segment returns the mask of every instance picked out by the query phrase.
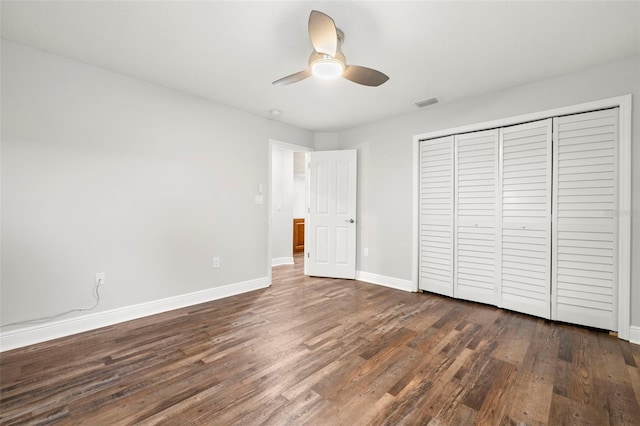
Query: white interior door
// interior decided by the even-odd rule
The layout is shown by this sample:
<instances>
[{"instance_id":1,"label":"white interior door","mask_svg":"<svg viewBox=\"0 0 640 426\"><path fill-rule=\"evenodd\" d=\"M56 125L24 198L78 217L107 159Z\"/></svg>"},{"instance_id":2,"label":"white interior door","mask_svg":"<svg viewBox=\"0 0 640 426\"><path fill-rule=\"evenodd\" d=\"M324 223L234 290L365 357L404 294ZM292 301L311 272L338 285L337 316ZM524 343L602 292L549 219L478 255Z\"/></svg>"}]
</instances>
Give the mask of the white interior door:
<instances>
[{"instance_id":1,"label":"white interior door","mask_svg":"<svg viewBox=\"0 0 640 426\"><path fill-rule=\"evenodd\" d=\"M551 284L550 279L551 219L552 119L548 119L501 128L501 154L500 173L501 179L500 216L501 220L499 241L500 301L499 306L537 316L549 318L551 309L550 302Z\"/></svg>"},{"instance_id":2,"label":"white interior door","mask_svg":"<svg viewBox=\"0 0 640 426\"><path fill-rule=\"evenodd\" d=\"M453 258L454 204L453 200L454 176L454 156L453 152L454 140L453 136L420 141L420 256L419 289L449 296L453 296Z\"/></svg>"},{"instance_id":3,"label":"white interior door","mask_svg":"<svg viewBox=\"0 0 640 426\"><path fill-rule=\"evenodd\" d=\"M454 295L459 298L490 304L497 304L496 283L497 279L496 256L497 234L496 230L498 187L498 129L455 135L455 213L454 244L455 248L454 265Z\"/></svg>"},{"instance_id":4,"label":"white interior door","mask_svg":"<svg viewBox=\"0 0 640 426\"><path fill-rule=\"evenodd\" d=\"M340 151L316 151L310 153L309 170L309 214L306 233L305 250L307 254L306 270L308 275L326 277L355 279L356 257L356 226L357 150L342 150Z\"/></svg>"},{"instance_id":5,"label":"white interior door","mask_svg":"<svg viewBox=\"0 0 640 426\"><path fill-rule=\"evenodd\" d=\"M611 330L618 330L617 315L617 278L616 274L617 220L615 212L617 204L617 137L618 109L609 109L555 118L554 125L554 190L553 274L554 288L552 311L554 319Z\"/></svg>"}]
</instances>

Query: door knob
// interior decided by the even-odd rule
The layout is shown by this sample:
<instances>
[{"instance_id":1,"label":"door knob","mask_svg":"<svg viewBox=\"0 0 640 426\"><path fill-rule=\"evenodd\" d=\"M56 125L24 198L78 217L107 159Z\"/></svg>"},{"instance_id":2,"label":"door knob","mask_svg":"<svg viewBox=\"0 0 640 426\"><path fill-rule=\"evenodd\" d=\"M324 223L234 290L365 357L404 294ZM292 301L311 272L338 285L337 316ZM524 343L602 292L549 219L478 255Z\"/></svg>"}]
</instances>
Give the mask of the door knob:
<instances>
[{"instance_id":1,"label":"door knob","mask_svg":"<svg viewBox=\"0 0 640 426\"><path fill-rule=\"evenodd\" d=\"M353 223L356 221L353 219L349 219L344 221L347 223Z\"/></svg>"}]
</instances>

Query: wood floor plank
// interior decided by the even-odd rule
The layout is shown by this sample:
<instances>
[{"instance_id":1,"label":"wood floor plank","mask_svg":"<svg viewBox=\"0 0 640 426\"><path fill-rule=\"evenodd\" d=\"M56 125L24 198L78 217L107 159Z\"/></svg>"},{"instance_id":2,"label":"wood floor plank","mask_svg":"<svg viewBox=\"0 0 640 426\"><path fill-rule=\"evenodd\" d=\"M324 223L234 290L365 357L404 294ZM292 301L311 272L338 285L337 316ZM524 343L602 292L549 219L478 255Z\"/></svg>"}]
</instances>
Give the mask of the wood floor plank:
<instances>
[{"instance_id":1,"label":"wood floor plank","mask_svg":"<svg viewBox=\"0 0 640 426\"><path fill-rule=\"evenodd\" d=\"M462 403L466 406L476 411L480 409L489 392L498 373L503 366L504 362L495 358L490 357L479 373L476 381L468 386L464 397Z\"/></svg>"},{"instance_id":2,"label":"wood floor plank","mask_svg":"<svg viewBox=\"0 0 640 426\"><path fill-rule=\"evenodd\" d=\"M499 371L497 372L492 384L485 397L480 408L477 410L477 414L475 420L478 424L487 425L494 425L499 424L501 420L506 416L506 411L508 406L505 402L508 400L509 392L518 373L517 366L506 362L503 362Z\"/></svg>"},{"instance_id":3,"label":"wood floor plank","mask_svg":"<svg viewBox=\"0 0 640 426\"><path fill-rule=\"evenodd\" d=\"M593 378L591 362L591 347L589 335L575 332L572 345L572 355L571 378L568 396L571 400L584 404L590 404L592 401L593 385Z\"/></svg>"},{"instance_id":4,"label":"wood floor plank","mask_svg":"<svg viewBox=\"0 0 640 426\"><path fill-rule=\"evenodd\" d=\"M274 267L272 287L6 352L0 354L0 425L48 424L125 425L299 425L374 425L427 424L432 425L501 424L632 424L640 418L640 347L595 330L556 323L492 307L426 293L408 293L357 281L306 277L302 273L301 256L295 265Z\"/></svg>"},{"instance_id":5,"label":"wood floor plank","mask_svg":"<svg viewBox=\"0 0 640 426\"><path fill-rule=\"evenodd\" d=\"M455 379L445 382L437 381L429 394L420 404L433 419L437 419L446 423L450 423L458 410L462 407L464 408L463 401L467 391L466 385ZM412 424L416 424L420 422L420 418L416 416L410 416L409 420Z\"/></svg>"},{"instance_id":6,"label":"wood floor plank","mask_svg":"<svg viewBox=\"0 0 640 426\"><path fill-rule=\"evenodd\" d=\"M567 362L563 360L558 359L554 376L554 381L553 392L558 395L565 397L569 396L569 391L572 379L572 366L571 362Z\"/></svg>"},{"instance_id":7,"label":"wood floor plank","mask_svg":"<svg viewBox=\"0 0 640 426\"><path fill-rule=\"evenodd\" d=\"M554 394L552 398L551 410L549 417L558 424L567 425L583 425L598 426L608 424L609 420L605 413L588 404L583 404L574 400L564 397L560 395Z\"/></svg>"},{"instance_id":8,"label":"wood floor plank","mask_svg":"<svg viewBox=\"0 0 640 426\"><path fill-rule=\"evenodd\" d=\"M536 329L536 321L531 318L520 316L518 323L513 322L513 326L509 331L509 337L505 336L503 343L497 347L493 354L495 358L514 364L518 364L523 361Z\"/></svg>"},{"instance_id":9,"label":"wood floor plank","mask_svg":"<svg viewBox=\"0 0 640 426\"><path fill-rule=\"evenodd\" d=\"M429 407L421 403L433 390L433 383L418 377L414 377L395 398L386 411L380 413L373 419L372 424L388 425L407 424L412 424L411 419L419 418L419 423L426 424L433 418L427 412Z\"/></svg>"},{"instance_id":10,"label":"wood floor plank","mask_svg":"<svg viewBox=\"0 0 640 426\"><path fill-rule=\"evenodd\" d=\"M634 392L638 405L640 405L640 369L628 366L627 368L628 372Z\"/></svg>"}]
</instances>

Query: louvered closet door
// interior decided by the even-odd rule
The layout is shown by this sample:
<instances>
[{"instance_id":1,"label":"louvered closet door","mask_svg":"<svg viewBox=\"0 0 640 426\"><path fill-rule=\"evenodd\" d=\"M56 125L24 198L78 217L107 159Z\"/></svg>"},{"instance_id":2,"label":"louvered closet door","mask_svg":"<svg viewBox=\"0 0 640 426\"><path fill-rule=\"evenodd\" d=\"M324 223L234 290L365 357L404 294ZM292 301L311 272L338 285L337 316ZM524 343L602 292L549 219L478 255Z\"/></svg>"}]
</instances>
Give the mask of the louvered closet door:
<instances>
[{"instance_id":1,"label":"louvered closet door","mask_svg":"<svg viewBox=\"0 0 640 426\"><path fill-rule=\"evenodd\" d=\"M554 191L555 195L553 249L553 319L586 325L611 330L617 330L617 303L616 266L617 226L615 217L616 201L616 156L618 109L605 110L556 118L554 124Z\"/></svg>"},{"instance_id":2,"label":"louvered closet door","mask_svg":"<svg viewBox=\"0 0 640 426\"><path fill-rule=\"evenodd\" d=\"M454 260L455 268L454 281L455 296L459 298L496 305L496 216L498 169L498 129L456 135L455 168L456 173L455 182L455 255Z\"/></svg>"},{"instance_id":3,"label":"louvered closet door","mask_svg":"<svg viewBox=\"0 0 640 426\"><path fill-rule=\"evenodd\" d=\"M419 288L424 290L449 296L453 296L453 163L454 159L453 150L453 136L420 141L420 265Z\"/></svg>"},{"instance_id":4,"label":"louvered closet door","mask_svg":"<svg viewBox=\"0 0 640 426\"><path fill-rule=\"evenodd\" d=\"M552 119L501 128L501 165L500 169L501 183L500 211L501 221L499 243L500 297L499 306L513 310L550 319L551 307L550 295L551 201L551 190L552 162L551 158Z\"/></svg>"}]
</instances>

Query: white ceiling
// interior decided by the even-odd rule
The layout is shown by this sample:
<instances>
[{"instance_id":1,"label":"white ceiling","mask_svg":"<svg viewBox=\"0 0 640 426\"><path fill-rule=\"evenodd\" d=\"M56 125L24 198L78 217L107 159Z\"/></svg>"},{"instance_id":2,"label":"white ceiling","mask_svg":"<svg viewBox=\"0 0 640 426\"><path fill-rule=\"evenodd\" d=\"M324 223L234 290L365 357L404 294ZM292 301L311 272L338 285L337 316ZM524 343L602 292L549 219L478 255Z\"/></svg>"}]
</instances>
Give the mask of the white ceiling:
<instances>
[{"instance_id":1,"label":"white ceiling","mask_svg":"<svg viewBox=\"0 0 640 426\"><path fill-rule=\"evenodd\" d=\"M313 131L337 131L380 119L416 111L415 101L435 96L447 102L566 73L640 53L640 1L569 2L565 1L510 2L358 1L280 1L133 1L35 2L2 0L2 38L209 99L266 117L273 108L283 112L278 120ZM312 8L331 16L346 35L343 50L349 63L378 69L390 76L390 81L377 88L361 86L342 79L338 81L321 81L311 78L290 86L274 87L272 81L305 68L312 48L307 31L307 19Z\"/></svg>"}]
</instances>

